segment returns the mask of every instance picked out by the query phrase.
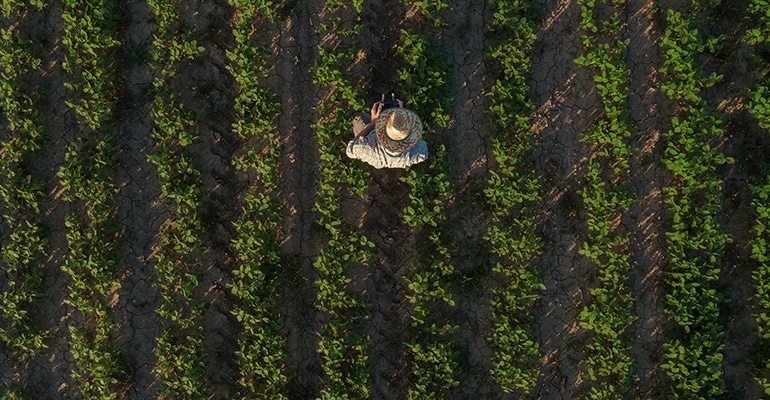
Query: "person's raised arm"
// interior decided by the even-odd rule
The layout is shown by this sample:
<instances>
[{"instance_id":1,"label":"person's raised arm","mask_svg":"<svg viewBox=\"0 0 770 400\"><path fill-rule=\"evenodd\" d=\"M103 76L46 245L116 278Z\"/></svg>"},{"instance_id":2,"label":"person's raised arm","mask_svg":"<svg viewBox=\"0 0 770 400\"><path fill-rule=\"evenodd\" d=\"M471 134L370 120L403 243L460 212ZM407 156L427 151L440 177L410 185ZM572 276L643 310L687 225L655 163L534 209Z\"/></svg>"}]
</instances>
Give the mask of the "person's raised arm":
<instances>
[{"instance_id":1,"label":"person's raised arm","mask_svg":"<svg viewBox=\"0 0 770 400\"><path fill-rule=\"evenodd\" d=\"M363 129L359 133L354 139L358 139L367 136L374 128L376 119L380 114L382 110L383 104L382 102L375 102L372 106L370 113L370 121L368 125Z\"/></svg>"}]
</instances>

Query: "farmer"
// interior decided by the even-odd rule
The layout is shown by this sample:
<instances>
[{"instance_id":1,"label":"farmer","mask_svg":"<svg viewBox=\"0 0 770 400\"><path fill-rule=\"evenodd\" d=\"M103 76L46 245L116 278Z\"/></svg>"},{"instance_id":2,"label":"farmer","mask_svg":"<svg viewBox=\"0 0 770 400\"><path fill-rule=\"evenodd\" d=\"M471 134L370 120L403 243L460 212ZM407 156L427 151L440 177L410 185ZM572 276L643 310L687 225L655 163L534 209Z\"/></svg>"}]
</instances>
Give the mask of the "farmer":
<instances>
[{"instance_id":1,"label":"farmer","mask_svg":"<svg viewBox=\"0 0 770 400\"><path fill-rule=\"evenodd\" d=\"M369 114L360 113L353 119L353 132L355 136L353 140L349 142L346 152L348 157L362 160L376 168L403 168L426 160L428 156L427 145L421 138L423 126L419 116L412 111L404 108L402 100L397 100L398 106L383 110L384 102L374 102Z\"/></svg>"}]
</instances>

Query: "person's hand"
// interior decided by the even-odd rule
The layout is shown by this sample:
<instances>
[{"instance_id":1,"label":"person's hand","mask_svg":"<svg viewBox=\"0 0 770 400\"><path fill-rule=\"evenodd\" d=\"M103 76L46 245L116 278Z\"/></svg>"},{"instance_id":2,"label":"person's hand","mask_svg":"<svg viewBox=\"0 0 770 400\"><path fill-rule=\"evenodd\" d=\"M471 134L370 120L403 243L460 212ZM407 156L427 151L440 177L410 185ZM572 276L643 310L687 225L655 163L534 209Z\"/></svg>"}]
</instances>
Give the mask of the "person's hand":
<instances>
[{"instance_id":1,"label":"person's hand","mask_svg":"<svg viewBox=\"0 0 770 400\"><path fill-rule=\"evenodd\" d=\"M384 105L382 102L375 102L372 107L370 111L371 122L373 123L379 116L381 112Z\"/></svg>"},{"instance_id":2,"label":"person's hand","mask_svg":"<svg viewBox=\"0 0 770 400\"><path fill-rule=\"evenodd\" d=\"M403 108L404 107L403 102L399 99L395 100L397 101L399 108Z\"/></svg>"}]
</instances>

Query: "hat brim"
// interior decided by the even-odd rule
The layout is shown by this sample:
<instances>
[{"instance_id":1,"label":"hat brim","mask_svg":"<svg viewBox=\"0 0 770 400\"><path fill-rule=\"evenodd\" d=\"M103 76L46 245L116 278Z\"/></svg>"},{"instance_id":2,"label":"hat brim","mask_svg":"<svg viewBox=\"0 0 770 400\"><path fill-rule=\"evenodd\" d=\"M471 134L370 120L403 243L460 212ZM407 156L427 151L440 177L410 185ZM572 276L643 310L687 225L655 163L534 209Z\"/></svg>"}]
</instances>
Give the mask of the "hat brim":
<instances>
[{"instance_id":1,"label":"hat brim","mask_svg":"<svg viewBox=\"0 0 770 400\"><path fill-rule=\"evenodd\" d=\"M375 122L375 128L378 140L385 149L391 152L398 153L409 150L417 144L422 137L423 125L418 115L412 111L404 108L389 108L381 112ZM412 128L408 136L401 140L396 140L392 139L388 136L386 131L387 123L391 115L398 110L407 111L407 118L412 119Z\"/></svg>"}]
</instances>

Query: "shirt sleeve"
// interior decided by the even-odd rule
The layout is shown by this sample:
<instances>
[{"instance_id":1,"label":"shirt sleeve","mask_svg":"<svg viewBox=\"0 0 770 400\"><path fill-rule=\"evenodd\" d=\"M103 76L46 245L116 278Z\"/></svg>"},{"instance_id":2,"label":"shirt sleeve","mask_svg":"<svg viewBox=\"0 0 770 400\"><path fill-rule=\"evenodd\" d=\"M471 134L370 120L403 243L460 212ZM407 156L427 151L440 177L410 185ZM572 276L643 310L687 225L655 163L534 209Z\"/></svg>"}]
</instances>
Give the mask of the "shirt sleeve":
<instances>
[{"instance_id":1,"label":"shirt sleeve","mask_svg":"<svg viewBox=\"0 0 770 400\"><path fill-rule=\"evenodd\" d=\"M409 164L410 165L416 164L424 161L428 158L428 154L427 143L423 140L422 140L416 145L408 152Z\"/></svg>"},{"instance_id":2,"label":"shirt sleeve","mask_svg":"<svg viewBox=\"0 0 770 400\"><path fill-rule=\"evenodd\" d=\"M368 134L370 135L350 141L346 149L346 153L348 157L361 160L370 164L376 168L383 168L385 161L385 156L382 149L381 150L375 133Z\"/></svg>"},{"instance_id":3,"label":"shirt sleeve","mask_svg":"<svg viewBox=\"0 0 770 400\"><path fill-rule=\"evenodd\" d=\"M427 144L424 140L420 140L413 148L408 151L396 155L386 152L380 145L375 133L371 133L365 137L352 140L348 144L346 151L348 157L361 160L369 164L378 169L386 167L391 168L405 168L410 165L424 161L428 158Z\"/></svg>"}]
</instances>

